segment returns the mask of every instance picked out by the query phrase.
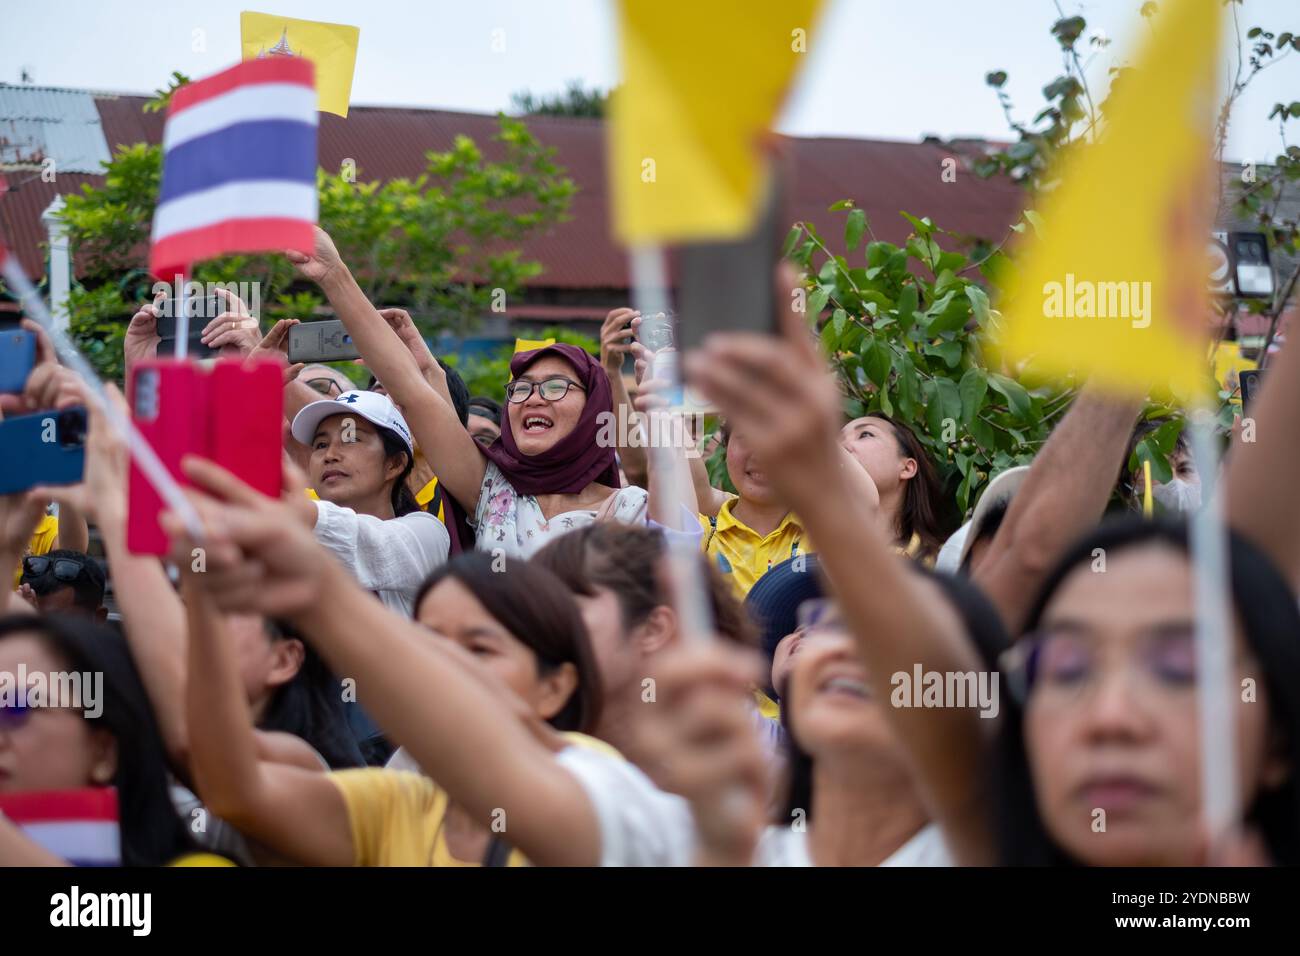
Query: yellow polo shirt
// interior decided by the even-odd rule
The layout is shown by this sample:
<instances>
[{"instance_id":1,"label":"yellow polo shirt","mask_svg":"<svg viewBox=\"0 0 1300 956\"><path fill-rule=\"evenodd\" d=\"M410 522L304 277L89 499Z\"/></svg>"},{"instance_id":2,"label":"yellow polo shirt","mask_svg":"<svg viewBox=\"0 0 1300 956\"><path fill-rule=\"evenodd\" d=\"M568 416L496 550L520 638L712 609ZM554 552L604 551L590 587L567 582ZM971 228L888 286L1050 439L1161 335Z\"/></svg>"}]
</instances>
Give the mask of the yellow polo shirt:
<instances>
[{"instance_id":1,"label":"yellow polo shirt","mask_svg":"<svg viewBox=\"0 0 1300 956\"><path fill-rule=\"evenodd\" d=\"M777 528L765 536L759 534L734 516L733 508L738 499L732 499L723 504L715 520L703 515L698 516L703 530L702 549L732 584L739 599L743 600L754 583L772 567L798 555L812 552L807 537L798 519L788 512Z\"/></svg>"}]
</instances>

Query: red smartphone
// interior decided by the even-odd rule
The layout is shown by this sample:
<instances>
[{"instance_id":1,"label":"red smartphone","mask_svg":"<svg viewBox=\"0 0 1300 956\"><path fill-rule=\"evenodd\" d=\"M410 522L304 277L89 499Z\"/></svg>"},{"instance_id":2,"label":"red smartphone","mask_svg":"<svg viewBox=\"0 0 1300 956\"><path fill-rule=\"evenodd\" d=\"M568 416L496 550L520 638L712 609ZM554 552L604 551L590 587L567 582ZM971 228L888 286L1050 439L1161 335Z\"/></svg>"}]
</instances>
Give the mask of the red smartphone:
<instances>
[{"instance_id":1,"label":"red smartphone","mask_svg":"<svg viewBox=\"0 0 1300 956\"><path fill-rule=\"evenodd\" d=\"M279 363L269 360L247 363L231 360L220 360L211 368L209 389L211 438L210 457L250 486L271 497L279 497L282 485L282 369Z\"/></svg>"},{"instance_id":2,"label":"red smartphone","mask_svg":"<svg viewBox=\"0 0 1300 956\"><path fill-rule=\"evenodd\" d=\"M157 359L138 363L132 370L128 399L136 426L180 485L190 484L180 471L181 458L190 453L213 460L262 493L278 498L281 487L282 374L280 364L272 360L244 364L238 360L218 360L209 370L189 360ZM168 551L169 542L158 518L165 505L146 477L132 461L128 492L127 547L131 553L161 555Z\"/></svg>"},{"instance_id":3,"label":"red smartphone","mask_svg":"<svg viewBox=\"0 0 1300 956\"><path fill-rule=\"evenodd\" d=\"M168 471L183 485L188 483L180 471L180 463L185 454L207 454L206 392L210 379L201 367L188 360L153 359L137 363L132 370L128 391L128 401L137 429L153 448ZM131 463L128 488L127 546L130 553L161 555L168 551L168 539L158 520L164 506L162 499L133 459Z\"/></svg>"}]
</instances>

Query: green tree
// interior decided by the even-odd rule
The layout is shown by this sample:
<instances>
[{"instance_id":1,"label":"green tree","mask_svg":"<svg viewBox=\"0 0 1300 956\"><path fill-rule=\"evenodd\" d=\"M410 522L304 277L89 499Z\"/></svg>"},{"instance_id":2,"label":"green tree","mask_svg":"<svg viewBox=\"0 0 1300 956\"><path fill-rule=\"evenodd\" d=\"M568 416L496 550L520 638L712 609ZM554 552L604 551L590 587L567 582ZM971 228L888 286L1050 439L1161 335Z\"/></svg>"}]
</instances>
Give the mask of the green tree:
<instances>
[{"instance_id":1,"label":"green tree","mask_svg":"<svg viewBox=\"0 0 1300 956\"><path fill-rule=\"evenodd\" d=\"M511 98L513 110L522 115L537 115L600 118L606 115L609 94L596 88L587 90L579 80L572 80L563 93L540 96L526 90L514 93Z\"/></svg>"},{"instance_id":2,"label":"green tree","mask_svg":"<svg viewBox=\"0 0 1300 956\"><path fill-rule=\"evenodd\" d=\"M539 262L524 259L518 247L528 237L565 218L576 187L554 159L554 150L540 145L522 121L499 114L494 139L503 149L503 159L488 160L470 136L458 136L448 151L426 153L426 169L416 177L364 182L364 170L318 171L321 225L329 232L373 302L407 306L425 332L466 333L503 295L510 296L543 270ZM79 281L70 296L71 330L104 376L121 377L121 335L137 304L148 299L154 280L142 268L161 178L161 148L143 143L120 147L106 167L104 183L67 196L64 214ZM322 302L313 289L295 291L291 266L279 255L237 255L199 264L192 279L260 282L263 318L308 317ZM156 107L185 79L177 73L171 86L146 108Z\"/></svg>"}]
</instances>

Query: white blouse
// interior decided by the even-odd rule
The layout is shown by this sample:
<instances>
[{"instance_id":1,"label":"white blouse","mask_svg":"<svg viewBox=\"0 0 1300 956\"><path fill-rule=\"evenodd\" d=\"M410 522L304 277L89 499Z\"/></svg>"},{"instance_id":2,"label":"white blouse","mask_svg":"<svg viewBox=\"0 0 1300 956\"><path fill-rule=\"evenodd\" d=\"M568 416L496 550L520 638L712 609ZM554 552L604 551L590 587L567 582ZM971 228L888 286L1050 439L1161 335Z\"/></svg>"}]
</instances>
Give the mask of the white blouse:
<instances>
[{"instance_id":1,"label":"white blouse","mask_svg":"<svg viewBox=\"0 0 1300 956\"><path fill-rule=\"evenodd\" d=\"M494 462L488 462L473 521L477 534L476 548L489 553L501 548L507 557L528 558L555 537L596 522L597 510L588 509L565 512L546 520L536 497L532 495L519 495ZM608 512L609 518L628 524L645 524L648 494L645 489L632 486L617 490Z\"/></svg>"}]
</instances>

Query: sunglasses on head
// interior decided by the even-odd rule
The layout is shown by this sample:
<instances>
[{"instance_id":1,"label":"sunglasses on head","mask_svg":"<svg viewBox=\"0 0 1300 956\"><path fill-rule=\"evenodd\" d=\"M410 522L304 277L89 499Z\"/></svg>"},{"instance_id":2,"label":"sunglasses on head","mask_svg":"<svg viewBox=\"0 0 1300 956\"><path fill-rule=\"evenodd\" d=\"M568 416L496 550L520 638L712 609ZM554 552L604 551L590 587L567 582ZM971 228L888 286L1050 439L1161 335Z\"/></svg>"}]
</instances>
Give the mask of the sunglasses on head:
<instances>
[{"instance_id":1,"label":"sunglasses on head","mask_svg":"<svg viewBox=\"0 0 1300 956\"><path fill-rule=\"evenodd\" d=\"M327 395L334 394L341 394L343 390L334 379L327 377L318 377L304 380L304 384L321 394Z\"/></svg>"},{"instance_id":2,"label":"sunglasses on head","mask_svg":"<svg viewBox=\"0 0 1300 956\"><path fill-rule=\"evenodd\" d=\"M24 559L23 566L23 577L31 579L40 578L52 573L57 580L66 583L74 583L85 571L85 565L83 561L67 558L59 558L53 559L43 556L29 556Z\"/></svg>"}]
</instances>

